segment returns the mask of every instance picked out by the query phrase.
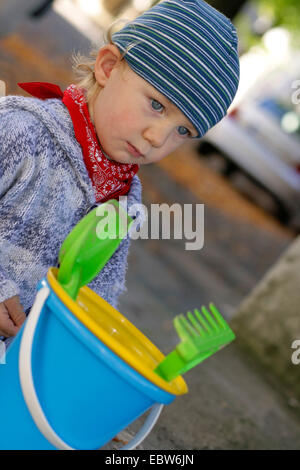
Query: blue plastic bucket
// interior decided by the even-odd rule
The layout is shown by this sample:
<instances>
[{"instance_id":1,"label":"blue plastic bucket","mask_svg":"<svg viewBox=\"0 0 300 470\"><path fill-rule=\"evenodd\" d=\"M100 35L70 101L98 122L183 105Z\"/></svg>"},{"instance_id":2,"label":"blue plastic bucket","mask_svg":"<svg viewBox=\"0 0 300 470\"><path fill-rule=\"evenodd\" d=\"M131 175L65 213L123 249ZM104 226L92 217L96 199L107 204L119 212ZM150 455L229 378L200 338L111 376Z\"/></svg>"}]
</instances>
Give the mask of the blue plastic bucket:
<instances>
[{"instance_id":1,"label":"blue plastic bucket","mask_svg":"<svg viewBox=\"0 0 300 470\"><path fill-rule=\"evenodd\" d=\"M98 449L109 441L117 434L156 403L170 404L176 396L158 387L132 368L107 347L70 312L53 291L45 279L38 286L50 290L39 316L33 337L31 366L33 383L42 410L50 425L61 439L74 449ZM19 376L19 352L23 334L29 319L27 320L7 351L6 364L0 365L0 449L22 449L45 450L58 448L49 442L36 424L24 398Z\"/></svg>"}]
</instances>

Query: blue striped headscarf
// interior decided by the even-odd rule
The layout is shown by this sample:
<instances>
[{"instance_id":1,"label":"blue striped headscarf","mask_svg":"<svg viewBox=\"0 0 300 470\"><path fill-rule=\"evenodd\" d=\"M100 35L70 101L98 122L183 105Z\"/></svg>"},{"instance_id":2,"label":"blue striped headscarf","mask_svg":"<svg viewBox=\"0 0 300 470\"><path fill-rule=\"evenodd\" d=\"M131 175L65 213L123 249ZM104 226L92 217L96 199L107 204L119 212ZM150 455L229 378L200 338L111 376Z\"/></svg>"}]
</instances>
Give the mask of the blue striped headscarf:
<instances>
[{"instance_id":1,"label":"blue striped headscarf","mask_svg":"<svg viewBox=\"0 0 300 470\"><path fill-rule=\"evenodd\" d=\"M228 18L202 0L165 0L147 11L112 36L113 41L123 54L125 50L125 60L136 73L146 80L178 107L194 126L201 137L224 117L236 93L239 80L239 61L237 48L238 40L235 28Z\"/></svg>"}]
</instances>

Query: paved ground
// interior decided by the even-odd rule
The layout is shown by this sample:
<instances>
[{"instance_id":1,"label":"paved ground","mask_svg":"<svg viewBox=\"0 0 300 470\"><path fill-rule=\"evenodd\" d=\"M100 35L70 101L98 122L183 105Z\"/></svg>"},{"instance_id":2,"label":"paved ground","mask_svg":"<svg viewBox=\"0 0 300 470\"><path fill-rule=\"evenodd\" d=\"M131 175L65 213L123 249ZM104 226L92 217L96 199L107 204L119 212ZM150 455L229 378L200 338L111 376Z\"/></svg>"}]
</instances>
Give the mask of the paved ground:
<instances>
[{"instance_id":1,"label":"paved ground","mask_svg":"<svg viewBox=\"0 0 300 470\"><path fill-rule=\"evenodd\" d=\"M131 320L166 353L176 344L177 339L172 326L172 316L213 300L229 320L240 302L248 294L293 238L293 234L246 200L230 187L226 181L206 168L192 150L187 148L166 160L159 166L150 166L141 170L144 203L149 207L151 203L205 203L205 244L201 251L186 251L182 240L138 240L132 244L129 262L127 293L122 297L120 309ZM300 447L300 422L299 405L268 376L268 371L262 370L235 343L185 375L190 391L188 395L177 399L165 409L155 429L142 446L147 449L295 449ZM16 81L50 81L65 87L71 79L69 55L71 49L87 48L87 40L51 12L41 23L24 23L11 35L0 41L0 55L1 77L7 80L9 93L17 92Z\"/></svg>"},{"instance_id":2,"label":"paved ground","mask_svg":"<svg viewBox=\"0 0 300 470\"><path fill-rule=\"evenodd\" d=\"M258 226L231 218L211 207L205 205L205 247L198 252L185 251L184 242L176 240L138 240L132 245L128 275L128 292L123 296L120 309L167 354L178 342L172 324L173 316L213 300L229 320L236 308L244 297L254 286L288 243L288 237L262 229ZM166 408L155 429L143 445L146 449L295 449L300 445L299 403L280 390L280 385L268 378L268 371L260 369L237 345L233 344L185 375L190 390L188 395L179 398L171 405ZM191 192L174 182L164 170L154 167L143 170L144 194L146 202L199 202ZM148 186L156 189L151 192L147 191Z\"/></svg>"}]
</instances>

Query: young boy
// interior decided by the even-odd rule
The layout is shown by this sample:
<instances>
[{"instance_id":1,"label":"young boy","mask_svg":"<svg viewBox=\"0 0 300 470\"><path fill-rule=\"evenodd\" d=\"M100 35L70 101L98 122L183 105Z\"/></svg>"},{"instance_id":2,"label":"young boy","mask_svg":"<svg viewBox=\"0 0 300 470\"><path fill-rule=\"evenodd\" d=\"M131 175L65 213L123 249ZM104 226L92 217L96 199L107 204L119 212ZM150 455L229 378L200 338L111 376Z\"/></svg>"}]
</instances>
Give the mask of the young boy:
<instances>
[{"instance_id":1,"label":"young boy","mask_svg":"<svg viewBox=\"0 0 300 470\"><path fill-rule=\"evenodd\" d=\"M100 48L92 68L83 63L77 67L87 72L79 86L72 85L63 93L56 85L36 83L20 85L37 98L7 97L0 100L0 332L4 337L15 336L34 300L36 283L46 274L49 266L56 264L60 246L69 232L93 205L127 194L129 206L140 201L140 184L136 173L140 165L159 161L188 139L200 137L223 118L236 93L239 79L239 67L236 32L230 21L202 0L171 0L160 3L112 35L112 41ZM127 238L90 286L94 290L116 307L119 294L123 291L129 242Z\"/></svg>"}]
</instances>

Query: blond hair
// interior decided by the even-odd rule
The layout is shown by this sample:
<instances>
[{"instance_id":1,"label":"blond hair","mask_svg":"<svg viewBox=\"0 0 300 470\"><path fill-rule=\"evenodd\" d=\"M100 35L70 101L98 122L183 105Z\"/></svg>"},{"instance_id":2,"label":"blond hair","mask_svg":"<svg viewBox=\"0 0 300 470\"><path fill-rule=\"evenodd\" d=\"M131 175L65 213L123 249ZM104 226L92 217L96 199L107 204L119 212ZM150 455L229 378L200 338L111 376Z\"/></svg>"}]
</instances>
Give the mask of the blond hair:
<instances>
[{"instance_id":1,"label":"blond hair","mask_svg":"<svg viewBox=\"0 0 300 470\"><path fill-rule=\"evenodd\" d=\"M93 45L90 50L89 54L86 56L79 53L74 53L72 57L73 66L72 67L75 80L75 84L79 87L85 90L87 102L90 103L98 94L101 89L101 87L96 80L94 70L97 57L99 50L103 45L108 44L114 44L112 37L117 24L121 22L124 23L124 20L118 20L112 24L104 34L104 40L101 45ZM121 61L123 60L125 55L130 47L130 46L121 54Z\"/></svg>"}]
</instances>

